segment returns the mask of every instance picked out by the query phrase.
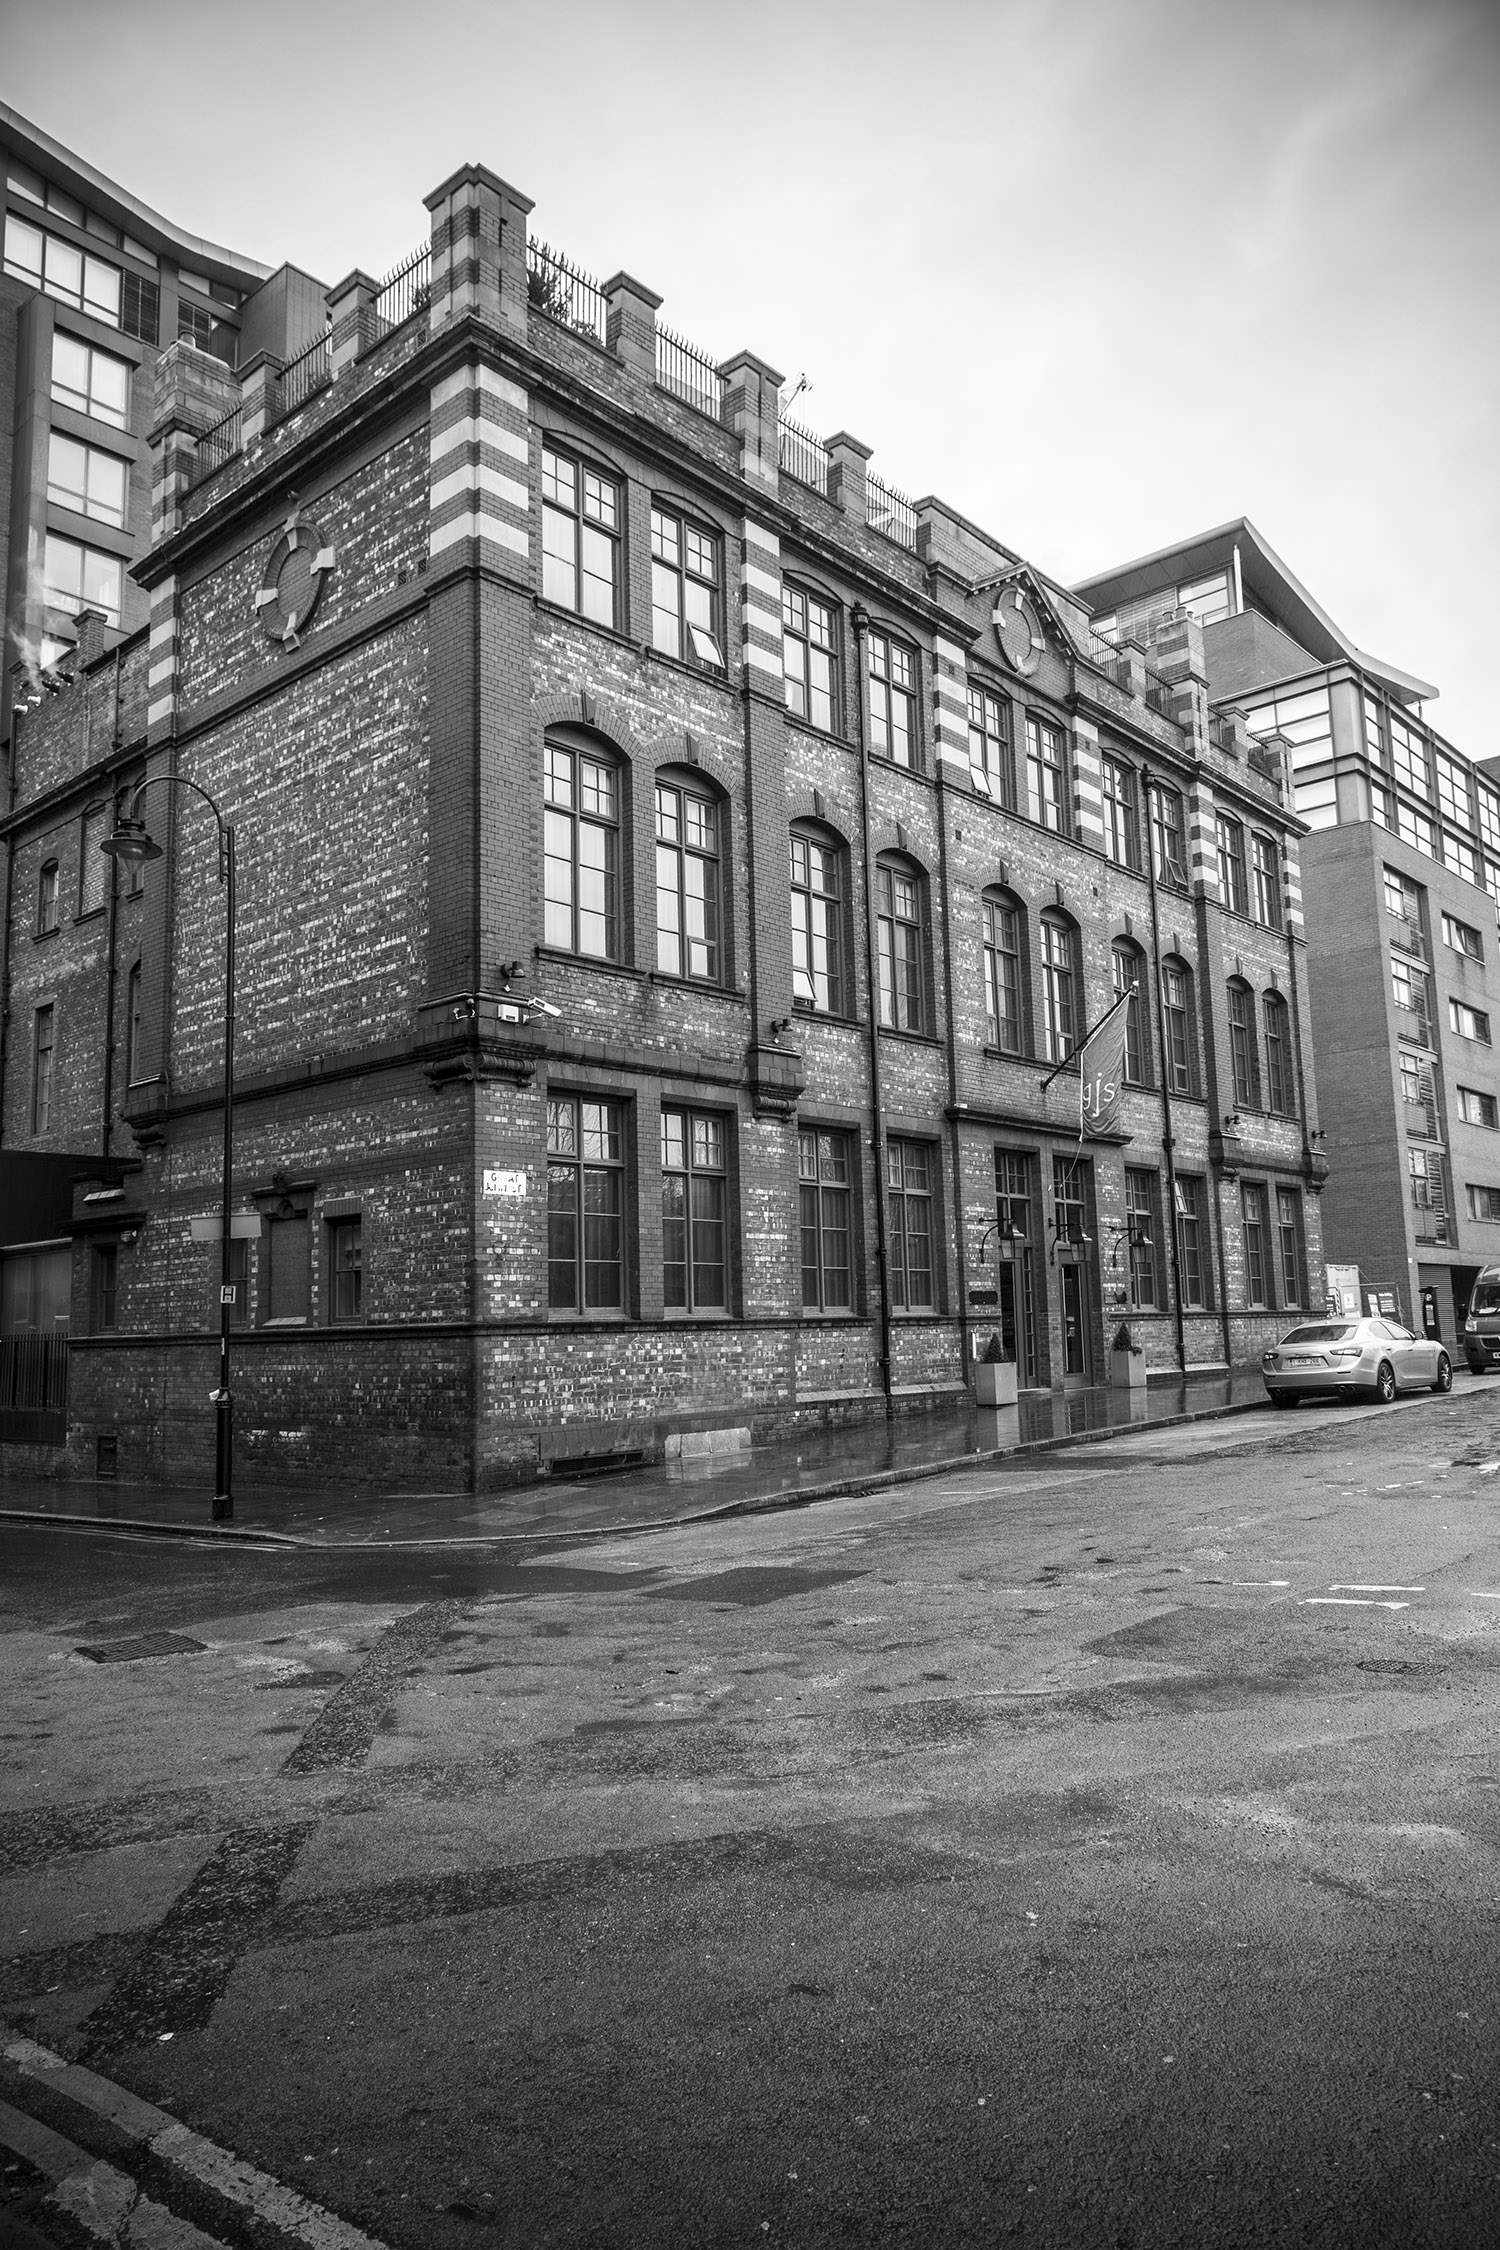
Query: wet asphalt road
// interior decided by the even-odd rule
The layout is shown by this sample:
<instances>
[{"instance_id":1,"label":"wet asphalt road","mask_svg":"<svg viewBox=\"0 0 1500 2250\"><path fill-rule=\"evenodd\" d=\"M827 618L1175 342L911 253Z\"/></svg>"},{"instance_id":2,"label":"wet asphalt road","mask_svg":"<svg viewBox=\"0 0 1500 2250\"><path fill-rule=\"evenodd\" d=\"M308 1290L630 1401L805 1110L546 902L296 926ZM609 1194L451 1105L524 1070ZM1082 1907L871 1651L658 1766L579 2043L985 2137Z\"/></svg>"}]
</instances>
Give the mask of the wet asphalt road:
<instances>
[{"instance_id":1,"label":"wet asphalt road","mask_svg":"<svg viewBox=\"0 0 1500 2250\"><path fill-rule=\"evenodd\" d=\"M525 1556L287 1555L25 1531L1 1533L0 1995L9 2024L109 2074L391 2244L1037 2244L1163 2250L1178 2244L1479 2245L1500 2240L1500 1527L1500 1390L1396 1408L1196 1426L787 1513ZM76 1650L165 1629L205 1644L164 1658L98 1665Z\"/></svg>"}]
</instances>

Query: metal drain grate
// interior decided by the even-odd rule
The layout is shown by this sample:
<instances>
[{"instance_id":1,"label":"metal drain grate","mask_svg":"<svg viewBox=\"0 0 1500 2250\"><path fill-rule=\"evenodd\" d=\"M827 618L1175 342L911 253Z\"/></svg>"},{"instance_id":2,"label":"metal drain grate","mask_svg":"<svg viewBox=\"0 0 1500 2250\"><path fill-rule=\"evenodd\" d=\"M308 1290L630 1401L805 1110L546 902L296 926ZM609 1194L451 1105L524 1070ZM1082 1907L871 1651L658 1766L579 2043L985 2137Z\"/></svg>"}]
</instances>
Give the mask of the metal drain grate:
<instances>
[{"instance_id":1,"label":"metal drain grate","mask_svg":"<svg viewBox=\"0 0 1500 2250\"><path fill-rule=\"evenodd\" d=\"M202 1653L207 1645L187 1636L163 1632L117 1641L91 1645L79 1645L77 1652L97 1663L119 1663L186 1653Z\"/></svg>"}]
</instances>

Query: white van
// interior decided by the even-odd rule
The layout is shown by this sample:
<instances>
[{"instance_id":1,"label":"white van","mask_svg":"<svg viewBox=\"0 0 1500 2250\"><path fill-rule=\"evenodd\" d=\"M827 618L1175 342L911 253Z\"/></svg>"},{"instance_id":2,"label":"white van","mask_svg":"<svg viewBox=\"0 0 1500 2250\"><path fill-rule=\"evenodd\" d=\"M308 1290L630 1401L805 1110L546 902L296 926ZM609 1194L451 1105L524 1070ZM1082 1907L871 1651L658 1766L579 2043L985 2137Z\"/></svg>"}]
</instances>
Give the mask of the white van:
<instances>
[{"instance_id":1,"label":"white van","mask_svg":"<svg viewBox=\"0 0 1500 2250\"><path fill-rule=\"evenodd\" d=\"M1500 1366L1500 1265L1490 1265L1481 1269L1473 1287L1464 1324L1463 1345L1466 1361L1471 1372L1478 1374Z\"/></svg>"}]
</instances>

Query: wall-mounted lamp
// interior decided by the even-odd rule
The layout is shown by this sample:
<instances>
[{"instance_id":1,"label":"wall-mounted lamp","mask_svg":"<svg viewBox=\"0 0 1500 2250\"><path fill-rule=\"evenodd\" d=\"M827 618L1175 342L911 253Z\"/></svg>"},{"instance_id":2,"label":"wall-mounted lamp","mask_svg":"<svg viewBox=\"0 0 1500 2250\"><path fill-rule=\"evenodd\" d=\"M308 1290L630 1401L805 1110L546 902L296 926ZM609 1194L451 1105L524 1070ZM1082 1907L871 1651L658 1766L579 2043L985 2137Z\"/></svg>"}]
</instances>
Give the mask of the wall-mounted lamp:
<instances>
[{"instance_id":1,"label":"wall-mounted lamp","mask_svg":"<svg viewBox=\"0 0 1500 2250\"><path fill-rule=\"evenodd\" d=\"M1233 1111L1225 1114L1223 1121L1223 1127L1226 1132L1236 1133L1240 1130L1241 1118L1239 1112Z\"/></svg>"},{"instance_id":2,"label":"wall-mounted lamp","mask_svg":"<svg viewBox=\"0 0 1500 2250\"><path fill-rule=\"evenodd\" d=\"M791 1028L792 1017L772 1019L769 1025L769 1033L772 1044L780 1045L782 1034Z\"/></svg>"},{"instance_id":3,"label":"wall-mounted lamp","mask_svg":"<svg viewBox=\"0 0 1500 2250\"><path fill-rule=\"evenodd\" d=\"M1003 1262L1014 1262L1016 1242L1025 1239L1020 1230L1007 1219L994 1222L986 1228L974 1255L975 1271L984 1271L986 1250L991 1238L996 1236L996 1257Z\"/></svg>"}]
</instances>

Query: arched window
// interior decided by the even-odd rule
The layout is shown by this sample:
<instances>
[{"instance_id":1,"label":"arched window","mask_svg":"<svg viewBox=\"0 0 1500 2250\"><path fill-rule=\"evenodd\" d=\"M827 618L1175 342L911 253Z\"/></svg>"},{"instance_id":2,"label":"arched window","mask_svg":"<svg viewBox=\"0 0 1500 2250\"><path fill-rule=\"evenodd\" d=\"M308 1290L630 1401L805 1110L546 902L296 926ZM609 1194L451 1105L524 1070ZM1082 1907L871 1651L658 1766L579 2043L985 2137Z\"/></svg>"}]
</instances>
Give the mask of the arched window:
<instances>
[{"instance_id":1,"label":"arched window","mask_svg":"<svg viewBox=\"0 0 1500 2250\"><path fill-rule=\"evenodd\" d=\"M1280 856L1277 842L1259 833L1252 836L1253 908L1254 919L1267 928L1278 930L1282 927L1281 916Z\"/></svg>"},{"instance_id":2,"label":"arched window","mask_svg":"<svg viewBox=\"0 0 1500 2250\"><path fill-rule=\"evenodd\" d=\"M1192 972L1180 958L1168 956L1161 965L1164 1066L1164 1072L1169 1091L1182 1095L1194 1095L1197 1089L1197 1045Z\"/></svg>"},{"instance_id":3,"label":"arched window","mask_svg":"<svg viewBox=\"0 0 1500 2250\"><path fill-rule=\"evenodd\" d=\"M1055 1062L1065 1061L1074 1049L1082 1024L1077 935L1074 925L1060 914L1046 913L1041 919L1043 1026L1046 1059Z\"/></svg>"},{"instance_id":4,"label":"arched window","mask_svg":"<svg viewBox=\"0 0 1500 2250\"><path fill-rule=\"evenodd\" d=\"M793 997L796 1006L834 1015L849 1014L849 987L846 977L844 933L847 861L843 846L828 832L798 826L790 836Z\"/></svg>"},{"instance_id":5,"label":"arched window","mask_svg":"<svg viewBox=\"0 0 1500 2250\"><path fill-rule=\"evenodd\" d=\"M1243 916L1248 914L1249 908L1244 828L1239 821L1227 815L1216 815L1215 827L1217 869L1222 903L1231 912Z\"/></svg>"},{"instance_id":6,"label":"arched window","mask_svg":"<svg viewBox=\"0 0 1500 2250\"><path fill-rule=\"evenodd\" d=\"M1026 811L1030 819L1062 835L1071 834L1070 790L1066 738L1062 729L1034 714L1028 714L1025 721L1026 751Z\"/></svg>"},{"instance_id":7,"label":"arched window","mask_svg":"<svg viewBox=\"0 0 1500 2250\"><path fill-rule=\"evenodd\" d=\"M1288 1011L1280 995L1274 992L1264 995L1263 1010L1266 1050L1266 1080L1267 1106L1274 1114L1291 1115L1294 1111L1294 1087Z\"/></svg>"},{"instance_id":8,"label":"arched window","mask_svg":"<svg viewBox=\"0 0 1500 2250\"><path fill-rule=\"evenodd\" d=\"M142 982L141 963L137 960L128 972L126 988L126 1083L131 1086L139 1081L141 1058L141 988Z\"/></svg>"},{"instance_id":9,"label":"arched window","mask_svg":"<svg viewBox=\"0 0 1500 2250\"><path fill-rule=\"evenodd\" d=\"M620 535L623 513L619 482L603 471L548 444L543 445L543 598L607 627L616 627L620 581Z\"/></svg>"},{"instance_id":10,"label":"arched window","mask_svg":"<svg viewBox=\"0 0 1500 2250\"><path fill-rule=\"evenodd\" d=\"M879 974L879 1019L882 1025L899 1030L920 1033L926 1029L925 982L925 884L919 872L907 862L882 859L877 866L877 907Z\"/></svg>"},{"instance_id":11,"label":"arched window","mask_svg":"<svg viewBox=\"0 0 1500 2250\"><path fill-rule=\"evenodd\" d=\"M53 933L58 927L59 874L57 861L52 859L43 863L39 873L38 888L36 934L41 936Z\"/></svg>"},{"instance_id":12,"label":"arched window","mask_svg":"<svg viewBox=\"0 0 1500 2250\"><path fill-rule=\"evenodd\" d=\"M1138 873L1141 865L1138 775L1122 760L1106 756L1102 763L1105 854L1117 864Z\"/></svg>"},{"instance_id":13,"label":"arched window","mask_svg":"<svg viewBox=\"0 0 1500 2250\"><path fill-rule=\"evenodd\" d=\"M658 776L655 792L657 969L665 974L718 984L723 976L721 893L722 807L702 784L669 773Z\"/></svg>"},{"instance_id":14,"label":"arched window","mask_svg":"<svg viewBox=\"0 0 1500 2250\"><path fill-rule=\"evenodd\" d=\"M1112 949L1112 972L1113 992L1116 999L1128 993L1130 997L1126 1012L1126 1030L1124 1076L1128 1084L1142 1086L1150 1084L1150 1053L1148 1016L1141 999L1143 979L1143 958L1138 948L1128 941L1116 941Z\"/></svg>"},{"instance_id":15,"label":"arched window","mask_svg":"<svg viewBox=\"0 0 1500 2250\"><path fill-rule=\"evenodd\" d=\"M870 754L918 772L923 765L917 719L917 653L909 646L881 632L871 631L867 640L870 735Z\"/></svg>"},{"instance_id":16,"label":"arched window","mask_svg":"<svg viewBox=\"0 0 1500 2250\"><path fill-rule=\"evenodd\" d=\"M666 506L653 505L651 516L653 645L665 654L723 671L722 542L719 534Z\"/></svg>"},{"instance_id":17,"label":"arched window","mask_svg":"<svg viewBox=\"0 0 1500 2250\"><path fill-rule=\"evenodd\" d=\"M1006 699L983 684L971 681L967 687L969 764L975 789L1010 810L1015 810L1015 784L1010 731L1010 708Z\"/></svg>"},{"instance_id":18,"label":"arched window","mask_svg":"<svg viewBox=\"0 0 1500 2250\"><path fill-rule=\"evenodd\" d=\"M1010 893L987 892L983 902L984 930L984 970L986 1013L986 1044L1005 1054L1022 1055L1029 1051L1026 999L1028 987L1026 961L1024 908Z\"/></svg>"},{"instance_id":19,"label":"arched window","mask_svg":"<svg viewBox=\"0 0 1500 2250\"><path fill-rule=\"evenodd\" d=\"M1239 980L1231 980L1228 986L1228 1004L1231 1058L1235 1107L1242 1110L1259 1110L1261 1106L1260 1073L1253 993L1248 985Z\"/></svg>"},{"instance_id":20,"label":"arched window","mask_svg":"<svg viewBox=\"0 0 1500 2250\"><path fill-rule=\"evenodd\" d=\"M784 693L786 706L793 715L826 732L837 732L839 721L838 660L838 613L833 605L796 585L784 582L782 596Z\"/></svg>"},{"instance_id":21,"label":"arched window","mask_svg":"<svg viewBox=\"0 0 1500 2250\"><path fill-rule=\"evenodd\" d=\"M1153 870L1157 881L1184 891L1187 887L1185 831L1182 798L1178 792L1153 780L1148 789Z\"/></svg>"},{"instance_id":22,"label":"arched window","mask_svg":"<svg viewBox=\"0 0 1500 2250\"><path fill-rule=\"evenodd\" d=\"M624 769L606 744L582 730L560 729L548 734L545 749L544 887L546 944L607 961L621 959L620 872Z\"/></svg>"}]
</instances>

